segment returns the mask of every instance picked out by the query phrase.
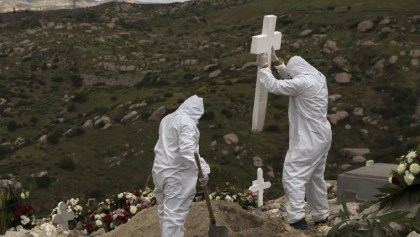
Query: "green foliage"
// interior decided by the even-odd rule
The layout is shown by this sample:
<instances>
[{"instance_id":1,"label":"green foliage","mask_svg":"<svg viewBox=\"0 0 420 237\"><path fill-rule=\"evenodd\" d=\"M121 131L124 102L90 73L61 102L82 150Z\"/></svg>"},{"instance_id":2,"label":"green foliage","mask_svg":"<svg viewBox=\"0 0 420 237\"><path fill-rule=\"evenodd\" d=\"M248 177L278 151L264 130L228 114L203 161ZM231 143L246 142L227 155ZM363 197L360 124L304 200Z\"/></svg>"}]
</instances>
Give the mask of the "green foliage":
<instances>
[{"instance_id":1,"label":"green foliage","mask_svg":"<svg viewBox=\"0 0 420 237\"><path fill-rule=\"evenodd\" d=\"M12 120L8 122L7 125L7 130L10 132L12 132L19 128L20 126L16 121Z\"/></svg>"},{"instance_id":2,"label":"green foliage","mask_svg":"<svg viewBox=\"0 0 420 237\"><path fill-rule=\"evenodd\" d=\"M52 144L57 144L62 136L63 134L63 129L60 127L53 129L53 131L49 133L47 137L47 141Z\"/></svg>"},{"instance_id":3,"label":"green foliage","mask_svg":"<svg viewBox=\"0 0 420 237\"><path fill-rule=\"evenodd\" d=\"M224 108L221 110L221 114L225 116L227 118L232 118L233 114L232 113L229 109Z\"/></svg>"},{"instance_id":4,"label":"green foliage","mask_svg":"<svg viewBox=\"0 0 420 237\"><path fill-rule=\"evenodd\" d=\"M86 92L77 92L79 93L75 93L73 100L74 102L82 104L83 103L87 102L89 99L89 94Z\"/></svg>"},{"instance_id":5,"label":"green foliage","mask_svg":"<svg viewBox=\"0 0 420 237\"><path fill-rule=\"evenodd\" d=\"M74 171L75 169L75 165L73 159L69 157L66 157L61 159L57 162L57 166L62 169L65 170L70 171Z\"/></svg>"}]
</instances>

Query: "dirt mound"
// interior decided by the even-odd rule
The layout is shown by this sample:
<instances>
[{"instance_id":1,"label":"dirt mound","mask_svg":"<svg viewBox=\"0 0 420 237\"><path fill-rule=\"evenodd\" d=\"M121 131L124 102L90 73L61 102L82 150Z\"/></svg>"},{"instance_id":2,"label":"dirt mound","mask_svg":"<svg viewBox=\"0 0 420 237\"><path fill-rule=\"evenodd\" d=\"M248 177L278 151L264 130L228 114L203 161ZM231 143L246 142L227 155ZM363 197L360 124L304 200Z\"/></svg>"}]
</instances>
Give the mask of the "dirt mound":
<instances>
[{"instance_id":1,"label":"dirt mound","mask_svg":"<svg viewBox=\"0 0 420 237\"><path fill-rule=\"evenodd\" d=\"M280 236L285 230L285 226L283 222L280 218L269 218L253 214L242 209L238 204L231 202L212 200L212 206L214 211L217 224L228 228L230 237ZM160 230L157 212L157 205L148 209L142 211L133 217L127 224L121 225L114 230L103 235L100 237L123 237L127 236L146 237L160 237ZM192 203L185 227L185 237L208 237L209 216L205 202Z\"/></svg>"}]
</instances>

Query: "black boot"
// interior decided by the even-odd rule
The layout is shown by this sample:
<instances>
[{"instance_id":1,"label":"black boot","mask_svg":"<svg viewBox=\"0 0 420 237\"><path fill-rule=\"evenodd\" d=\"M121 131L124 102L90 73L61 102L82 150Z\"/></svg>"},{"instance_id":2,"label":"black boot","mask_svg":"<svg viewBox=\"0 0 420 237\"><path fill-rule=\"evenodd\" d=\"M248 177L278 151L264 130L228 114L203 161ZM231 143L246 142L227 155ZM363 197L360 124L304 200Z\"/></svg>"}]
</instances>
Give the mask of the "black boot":
<instances>
[{"instance_id":1,"label":"black boot","mask_svg":"<svg viewBox=\"0 0 420 237\"><path fill-rule=\"evenodd\" d=\"M289 225L296 229L303 230L308 230L309 228L309 226L305 219L305 218L302 219L294 223L290 224Z\"/></svg>"},{"instance_id":2,"label":"black boot","mask_svg":"<svg viewBox=\"0 0 420 237\"><path fill-rule=\"evenodd\" d=\"M328 217L327 217L323 220L319 221L315 221L314 224L315 226L320 225L327 224L328 222Z\"/></svg>"}]
</instances>

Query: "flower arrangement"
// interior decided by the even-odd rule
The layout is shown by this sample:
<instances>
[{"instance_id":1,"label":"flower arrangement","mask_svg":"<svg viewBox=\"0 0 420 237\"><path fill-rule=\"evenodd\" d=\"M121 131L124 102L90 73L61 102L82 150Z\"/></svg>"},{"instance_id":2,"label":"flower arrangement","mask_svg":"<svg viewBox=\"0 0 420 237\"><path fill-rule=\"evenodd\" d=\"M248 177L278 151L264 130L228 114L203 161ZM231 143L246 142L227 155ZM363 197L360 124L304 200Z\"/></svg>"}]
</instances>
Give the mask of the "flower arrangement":
<instances>
[{"instance_id":1,"label":"flower arrangement","mask_svg":"<svg viewBox=\"0 0 420 237\"><path fill-rule=\"evenodd\" d=\"M258 199L256 195L255 195L251 192L242 192L237 188L233 186L232 186L228 183L226 183L227 187L221 191L217 191L210 194L209 195L210 199L213 200L221 200L235 202L239 204L242 208L247 209L250 207L257 207L258 205ZM263 202L267 201L267 198L264 194L263 198Z\"/></svg>"},{"instance_id":2,"label":"flower arrangement","mask_svg":"<svg viewBox=\"0 0 420 237\"><path fill-rule=\"evenodd\" d=\"M401 185L404 187L413 185L420 184L420 152L412 150L407 153L409 154L403 155L396 160L400 162L396 170L392 170L389 178L389 182L396 185Z\"/></svg>"},{"instance_id":3,"label":"flower arrangement","mask_svg":"<svg viewBox=\"0 0 420 237\"><path fill-rule=\"evenodd\" d=\"M136 189L131 192L124 192L108 197L102 202L99 203L95 210L88 210L86 216L81 220L83 224L85 233L88 234L100 228L104 228L106 232L111 230L122 224L126 223L128 221L137 213L156 204L156 200L152 191L148 187L144 191Z\"/></svg>"},{"instance_id":4,"label":"flower arrangement","mask_svg":"<svg viewBox=\"0 0 420 237\"><path fill-rule=\"evenodd\" d=\"M29 199L29 191L22 190L22 191L19 196L19 197L12 198L10 204L12 210L11 223L10 227L14 227L21 226L27 229L31 229L34 225L33 207L31 206L28 197Z\"/></svg>"},{"instance_id":5,"label":"flower arrangement","mask_svg":"<svg viewBox=\"0 0 420 237\"><path fill-rule=\"evenodd\" d=\"M420 145L417 150L410 150L407 154L400 157L396 159L399 163L396 170L391 170L389 177L389 184L377 189L382 193L377 196L379 197L380 209L390 205L404 195L408 193L417 197L418 202L420 202Z\"/></svg>"}]
</instances>

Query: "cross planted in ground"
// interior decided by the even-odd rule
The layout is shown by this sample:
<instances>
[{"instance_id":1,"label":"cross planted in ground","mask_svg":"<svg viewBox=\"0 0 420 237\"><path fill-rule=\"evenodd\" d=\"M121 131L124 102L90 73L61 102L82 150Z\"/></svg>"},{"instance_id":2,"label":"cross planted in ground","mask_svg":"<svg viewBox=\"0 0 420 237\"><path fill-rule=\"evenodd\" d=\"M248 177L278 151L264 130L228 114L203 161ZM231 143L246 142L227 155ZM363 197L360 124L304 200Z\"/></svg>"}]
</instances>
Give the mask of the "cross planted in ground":
<instances>
[{"instance_id":1,"label":"cross planted in ground","mask_svg":"<svg viewBox=\"0 0 420 237\"><path fill-rule=\"evenodd\" d=\"M271 49L272 47L276 50L280 49L282 36L281 32L275 31L276 19L278 18L274 15L265 15L264 18L263 25L262 34L258 35L252 37L251 52L253 54L259 54L267 52L268 54L268 64L271 65ZM264 87L259 80L257 72L256 88L255 93L253 112L252 119L252 132L261 132L263 129L266 111L267 103L268 92Z\"/></svg>"}]
</instances>

